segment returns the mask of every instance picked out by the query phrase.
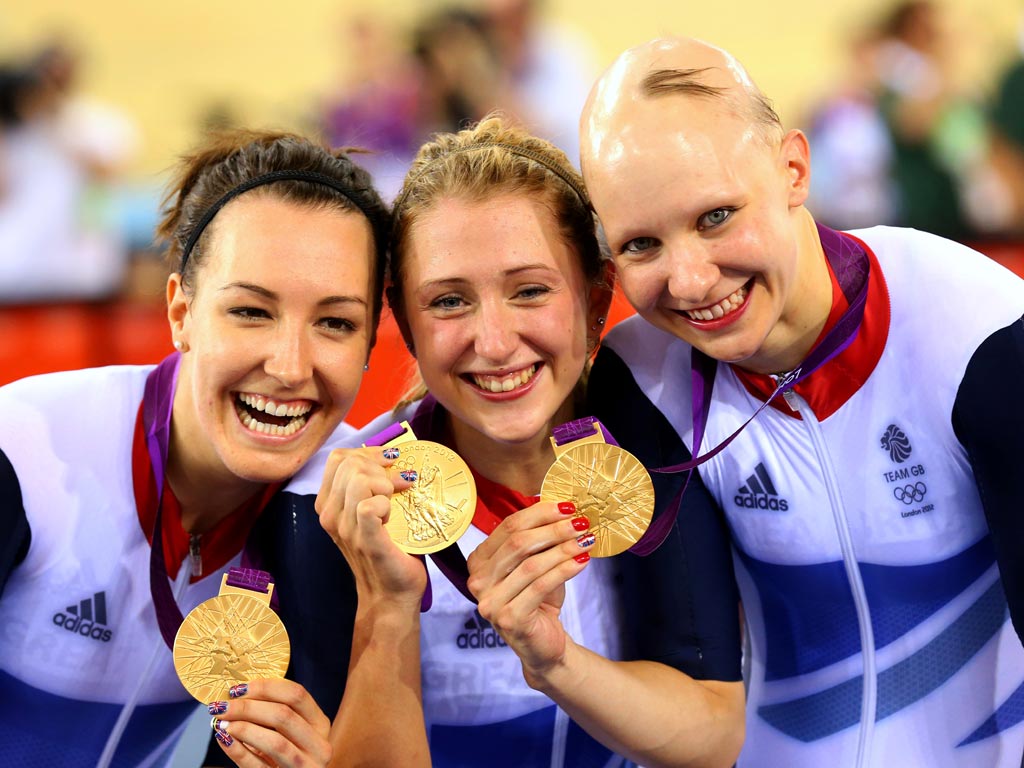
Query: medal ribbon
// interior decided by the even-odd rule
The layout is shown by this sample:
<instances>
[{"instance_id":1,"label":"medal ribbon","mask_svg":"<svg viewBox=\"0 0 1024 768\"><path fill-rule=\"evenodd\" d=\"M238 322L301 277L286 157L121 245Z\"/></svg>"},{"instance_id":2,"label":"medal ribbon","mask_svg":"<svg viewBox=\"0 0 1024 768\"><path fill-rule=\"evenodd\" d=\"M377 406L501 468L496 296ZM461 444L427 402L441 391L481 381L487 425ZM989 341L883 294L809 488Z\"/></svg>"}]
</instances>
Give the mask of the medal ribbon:
<instances>
[{"instance_id":1,"label":"medal ribbon","mask_svg":"<svg viewBox=\"0 0 1024 768\"><path fill-rule=\"evenodd\" d=\"M857 335L864 313L868 291L869 259L860 244L827 227L816 225L825 256L848 303L848 307L822 340L811 351L799 367L776 379L776 388L771 395L740 428L704 455L698 455L711 406L711 397L717 361L693 347L691 354L693 437L692 460L678 464L649 471L661 474L690 473L664 513L656 517L646 532L630 551L642 556L652 554L667 537L677 518L684 492L694 469L718 455L781 393L789 390L845 350Z\"/></svg>"},{"instance_id":2,"label":"medal ribbon","mask_svg":"<svg viewBox=\"0 0 1024 768\"><path fill-rule=\"evenodd\" d=\"M174 598L164 558L162 539L162 502L168 456L171 416L181 357L176 351L168 356L146 377L143 398L143 423L146 439L146 445L156 486L157 506L151 546L150 569L150 588L159 628L166 645L172 649L177 632L184 619L183 615ZM271 575L265 572L246 567L253 560L247 546L243 551L242 568L230 568L227 585L257 590L266 594Z\"/></svg>"}]
</instances>

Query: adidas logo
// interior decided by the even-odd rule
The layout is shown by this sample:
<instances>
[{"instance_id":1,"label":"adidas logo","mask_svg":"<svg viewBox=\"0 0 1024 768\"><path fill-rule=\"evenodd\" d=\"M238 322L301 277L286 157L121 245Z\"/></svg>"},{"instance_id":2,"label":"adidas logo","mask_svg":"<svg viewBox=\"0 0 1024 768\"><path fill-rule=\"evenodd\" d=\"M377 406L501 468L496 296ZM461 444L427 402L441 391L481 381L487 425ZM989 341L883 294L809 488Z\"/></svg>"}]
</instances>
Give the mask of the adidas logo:
<instances>
[{"instance_id":1,"label":"adidas logo","mask_svg":"<svg viewBox=\"0 0 1024 768\"><path fill-rule=\"evenodd\" d=\"M788 511L788 501L780 497L767 473L763 463L759 463L754 472L739 489L734 498L736 505L745 508L778 511Z\"/></svg>"},{"instance_id":2,"label":"adidas logo","mask_svg":"<svg viewBox=\"0 0 1024 768\"><path fill-rule=\"evenodd\" d=\"M507 647L507 643L503 640L490 623L480 615L479 610L475 610L464 625L465 631L457 635L457 646L462 649Z\"/></svg>"},{"instance_id":3,"label":"adidas logo","mask_svg":"<svg viewBox=\"0 0 1024 768\"><path fill-rule=\"evenodd\" d=\"M52 619L54 624L66 630L85 637L104 642L109 642L112 636L112 630L105 627L107 620L105 592L99 592L88 598L81 600L78 605L67 606L63 612L57 612Z\"/></svg>"}]
</instances>

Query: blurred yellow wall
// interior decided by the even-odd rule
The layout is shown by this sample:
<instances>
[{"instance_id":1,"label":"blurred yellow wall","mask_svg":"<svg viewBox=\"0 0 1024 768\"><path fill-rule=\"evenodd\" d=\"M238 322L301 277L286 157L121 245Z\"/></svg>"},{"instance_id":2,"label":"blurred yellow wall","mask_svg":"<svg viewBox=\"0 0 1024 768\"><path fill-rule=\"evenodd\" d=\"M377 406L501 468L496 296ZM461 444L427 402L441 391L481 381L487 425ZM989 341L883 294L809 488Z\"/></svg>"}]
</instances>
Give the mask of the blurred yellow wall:
<instances>
[{"instance_id":1,"label":"blurred yellow wall","mask_svg":"<svg viewBox=\"0 0 1024 768\"><path fill-rule=\"evenodd\" d=\"M368 0L245 0L179 0L173 3L132 0L89 0L80 4L59 0L7 0L0 8L0 58L26 50L52 32L66 33L78 42L87 56L82 85L84 93L117 105L136 118L142 131L143 151L135 169L138 174L159 174L195 137L200 119L213 106L226 103L245 123L302 128L315 110L315 97L324 95L347 66L339 45L345 20L358 13L375 13L400 24L441 3L392 0L386 5ZM547 0L546 15L592 40L602 67L624 48L654 36L674 32L698 36L733 50L747 65L764 90L774 98L785 122L798 123L809 103L835 80L842 68L845 36L889 4L878 0L834 0L694 2ZM943 0L959 38L962 83L985 87L1013 50L1023 6L1019 0Z\"/></svg>"}]
</instances>

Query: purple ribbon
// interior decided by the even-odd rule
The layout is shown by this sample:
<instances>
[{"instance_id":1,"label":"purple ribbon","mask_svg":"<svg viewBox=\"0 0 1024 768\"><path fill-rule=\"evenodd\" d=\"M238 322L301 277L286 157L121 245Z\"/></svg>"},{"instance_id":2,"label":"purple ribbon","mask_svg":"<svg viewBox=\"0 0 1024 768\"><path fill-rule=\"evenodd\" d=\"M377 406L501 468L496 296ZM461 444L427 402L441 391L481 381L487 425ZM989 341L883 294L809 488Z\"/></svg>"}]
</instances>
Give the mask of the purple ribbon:
<instances>
[{"instance_id":1,"label":"purple ribbon","mask_svg":"<svg viewBox=\"0 0 1024 768\"><path fill-rule=\"evenodd\" d=\"M146 378L143 397L143 424L147 449L156 486L157 504L151 548L150 567L150 588L159 628L166 645L172 649L177 632L184 619L183 615L173 596L162 548L162 502L168 457L171 417L181 357L179 353L174 352L163 360ZM249 583L258 584L258 578L251 574L263 573L269 583L271 576L262 571L232 568L228 579L234 578L240 587ZM242 566L251 565L256 558L252 557L247 546L243 551ZM268 591L265 585L261 592Z\"/></svg>"},{"instance_id":2,"label":"purple ribbon","mask_svg":"<svg viewBox=\"0 0 1024 768\"><path fill-rule=\"evenodd\" d=\"M739 429L704 455L698 455L708 417L717 362L694 347L691 353L692 411L693 417L693 460L650 471L665 474L684 472L690 473L664 513L656 518L642 537L630 550L642 557L651 554L664 542L676 521L684 492L689 482L692 470L719 454L780 394L806 379L822 366L845 350L855 338L862 322L867 298L870 262L864 249L854 240L819 224L817 228L825 256L848 303L847 309L818 345L813 348L801 365L777 380L774 392Z\"/></svg>"}]
</instances>

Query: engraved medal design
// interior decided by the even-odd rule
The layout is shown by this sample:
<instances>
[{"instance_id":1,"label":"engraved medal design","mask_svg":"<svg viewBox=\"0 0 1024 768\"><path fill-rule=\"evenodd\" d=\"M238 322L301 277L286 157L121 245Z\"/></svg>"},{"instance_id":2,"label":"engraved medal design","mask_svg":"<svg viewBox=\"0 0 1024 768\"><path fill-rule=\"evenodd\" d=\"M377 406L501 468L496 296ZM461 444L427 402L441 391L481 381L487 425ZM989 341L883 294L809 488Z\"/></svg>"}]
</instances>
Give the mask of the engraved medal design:
<instances>
[{"instance_id":1,"label":"engraved medal design","mask_svg":"<svg viewBox=\"0 0 1024 768\"><path fill-rule=\"evenodd\" d=\"M228 574L222 580L221 594L202 603L190 612L177 632L173 649L173 660L176 671L183 685L192 696L204 704L214 701L227 700L229 687L256 679L284 677L290 658L290 643L284 625L269 605L270 595L227 586Z\"/></svg>"},{"instance_id":2,"label":"engraved medal design","mask_svg":"<svg viewBox=\"0 0 1024 768\"><path fill-rule=\"evenodd\" d=\"M441 444L423 440L410 440L400 444L400 459L392 466L404 473L416 472L417 480L412 487L392 497L390 517L385 527L392 539L403 551L413 554L427 554L439 551L453 543L469 528L476 508L476 490L470 469L458 454Z\"/></svg>"},{"instance_id":3,"label":"engraved medal design","mask_svg":"<svg viewBox=\"0 0 1024 768\"><path fill-rule=\"evenodd\" d=\"M594 440L582 440L566 446L556 446L557 458L545 476L540 495L542 501L573 501L579 513L590 519L590 530L596 537L596 543L590 551L591 557L607 557L621 553L637 542L648 528L653 515L655 499L653 485L647 470L632 454L617 446L605 443L602 436Z\"/></svg>"}]
</instances>

